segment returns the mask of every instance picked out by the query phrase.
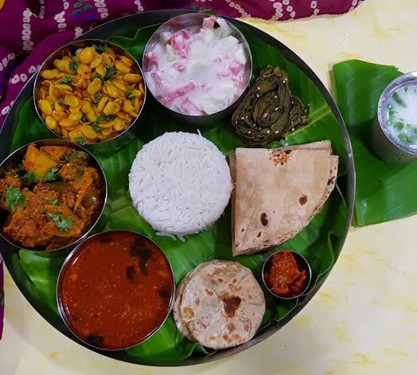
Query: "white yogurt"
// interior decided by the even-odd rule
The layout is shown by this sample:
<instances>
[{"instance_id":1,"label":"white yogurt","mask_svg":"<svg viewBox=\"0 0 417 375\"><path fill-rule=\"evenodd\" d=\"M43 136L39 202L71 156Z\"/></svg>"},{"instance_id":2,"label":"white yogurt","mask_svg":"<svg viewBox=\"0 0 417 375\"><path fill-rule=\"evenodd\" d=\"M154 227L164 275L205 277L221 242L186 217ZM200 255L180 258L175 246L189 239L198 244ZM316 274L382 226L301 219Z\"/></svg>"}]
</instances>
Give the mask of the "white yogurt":
<instances>
[{"instance_id":1,"label":"white yogurt","mask_svg":"<svg viewBox=\"0 0 417 375\"><path fill-rule=\"evenodd\" d=\"M215 113L225 109L238 99L246 88L248 77L248 63L243 44L238 39L231 35L232 31L225 20L211 16L204 19L202 27L191 27L174 32L165 31L161 36L160 43L155 44L151 50L145 54L145 73L149 90L165 106L179 113L196 116Z\"/></svg>"},{"instance_id":2,"label":"white yogurt","mask_svg":"<svg viewBox=\"0 0 417 375\"><path fill-rule=\"evenodd\" d=\"M414 149L417 149L417 85L410 85L401 87L392 94L387 101L387 128L390 132L399 142L407 147Z\"/></svg>"}]
</instances>

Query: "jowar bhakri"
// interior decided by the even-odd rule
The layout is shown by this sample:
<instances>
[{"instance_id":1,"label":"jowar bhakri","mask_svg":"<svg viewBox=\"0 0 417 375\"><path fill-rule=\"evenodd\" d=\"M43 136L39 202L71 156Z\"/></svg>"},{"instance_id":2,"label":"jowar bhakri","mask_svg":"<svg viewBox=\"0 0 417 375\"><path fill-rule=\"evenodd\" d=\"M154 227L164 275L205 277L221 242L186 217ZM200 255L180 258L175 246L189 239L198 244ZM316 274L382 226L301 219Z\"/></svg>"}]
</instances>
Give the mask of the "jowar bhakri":
<instances>
[{"instance_id":1,"label":"jowar bhakri","mask_svg":"<svg viewBox=\"0 0 417 375\"><path fill-rule=\"evenodd\" d=\"M261 288L253 275L251 270L235 262L223 260L214 260L209 262L202 263L187 275L181 283L178 290L174 307L174 318L178 328L183 335L192 341L196 341L209 348L216 349L223 349L239 345L248 341L254 336L260 325L265 311L265 299Z\"/></svg>"}]
</instances>

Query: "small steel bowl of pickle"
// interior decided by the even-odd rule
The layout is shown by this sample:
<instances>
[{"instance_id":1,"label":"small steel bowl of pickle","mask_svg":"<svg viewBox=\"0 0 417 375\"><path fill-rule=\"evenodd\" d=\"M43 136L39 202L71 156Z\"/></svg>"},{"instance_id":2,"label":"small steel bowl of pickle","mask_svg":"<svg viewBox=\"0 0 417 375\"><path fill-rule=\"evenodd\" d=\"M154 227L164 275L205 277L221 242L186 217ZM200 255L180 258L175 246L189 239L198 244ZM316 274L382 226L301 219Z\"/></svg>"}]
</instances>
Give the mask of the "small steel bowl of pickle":
<instances>
[{"instance_id":1,"label":"small steel bowl of pickle","mask_svg":"<svg viewBox=\"0 0 417 375\"><path fill-rule=\"evenodd\" d=\"M116 151L128 144L134 137L133 131L143 109L146 98L146 85L144 84L142 71L137 61L125 49L106 41L91 39L87 39L69 43L56 51L44 62L36 78L33 96L36 110L43 123L54 135L86 147L94 152L107 153Z\"/></svg>"},{"instance_id":2,"label":"small steel bowl of pickle","mask_svg":"<svg viewBox=\"0 0 417 375\"><path fill-rule=\"evenodd\" d=\"M262 279L265 286L272 295L278 298L285 300L295 299L305 294L309 287L311 282L312 276L311 268L307 260L301 255L295 252L287 250L274 252L270 255L265 262L262 268Z\"/></svg>"},{"instance_id":3,"label":"small steel bowl of pickle","mask_svg":"<svg viewBox=\"0 0 417 375\"><path fill-rule=\"evenodd\" d=\"M18 149L2 162L0 166L0 234L3 238L14 246L31 250L46 251L59 250L70 247L83 240L96 226L105 209L108 191L106 179L103 170L92 154L81 146L65 140L52 139L33 142Z\"/></svg>"}]
</instances>

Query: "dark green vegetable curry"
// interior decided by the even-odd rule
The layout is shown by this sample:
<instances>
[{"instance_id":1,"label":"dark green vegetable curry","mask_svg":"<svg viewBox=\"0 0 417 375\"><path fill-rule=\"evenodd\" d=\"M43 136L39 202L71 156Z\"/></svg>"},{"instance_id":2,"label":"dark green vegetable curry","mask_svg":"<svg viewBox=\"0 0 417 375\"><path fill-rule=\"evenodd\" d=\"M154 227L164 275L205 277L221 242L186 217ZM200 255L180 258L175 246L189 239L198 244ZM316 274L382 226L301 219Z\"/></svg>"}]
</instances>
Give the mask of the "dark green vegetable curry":
<instances>
[{"instance_id":1,"label":"dark green vegetable curry","mask_svg":"<svg viewBox=\"0 0 417 375\"><path fill-rule=\"evenodd\" d=\"M285 134L306 123L307 122L308 112L307 108L304 104L298 97L292 96L287 75L285 71L277 67L268 66L267 68L263 69L257 79L234 113L232 119L232 124L236 133L243 141L247 146L252 147L265 146L275 140L282 138Z\"/></svg>"}]
</instances>

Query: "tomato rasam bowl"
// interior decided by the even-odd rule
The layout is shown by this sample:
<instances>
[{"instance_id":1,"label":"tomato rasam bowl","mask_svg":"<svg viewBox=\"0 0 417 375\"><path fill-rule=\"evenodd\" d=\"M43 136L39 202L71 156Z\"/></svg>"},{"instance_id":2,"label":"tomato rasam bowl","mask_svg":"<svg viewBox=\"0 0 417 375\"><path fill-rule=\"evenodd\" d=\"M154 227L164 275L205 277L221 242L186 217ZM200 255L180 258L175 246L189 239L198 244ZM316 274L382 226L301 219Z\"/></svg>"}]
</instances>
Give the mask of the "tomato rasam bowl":
<instances>
[{"instance_id":1,"label":"tomato rasam bowl","mask_svg":"<svg viewBox=\"0 0 417 375\"><path fill-rule=\"evenodd\" d=\"M57 297L59 313L70 331L80 340L88 345L101 350L124 350L142 343L154 334L163 324L169 315L174 301L175 287L174 276L169 261L163 252L153 241L138 233L125 230L113 230L93 235L74 249L62 265L57 284Z\"/></svg>"}]
</instances>

